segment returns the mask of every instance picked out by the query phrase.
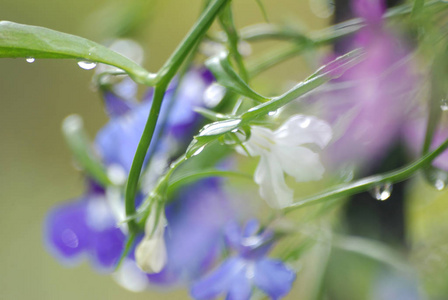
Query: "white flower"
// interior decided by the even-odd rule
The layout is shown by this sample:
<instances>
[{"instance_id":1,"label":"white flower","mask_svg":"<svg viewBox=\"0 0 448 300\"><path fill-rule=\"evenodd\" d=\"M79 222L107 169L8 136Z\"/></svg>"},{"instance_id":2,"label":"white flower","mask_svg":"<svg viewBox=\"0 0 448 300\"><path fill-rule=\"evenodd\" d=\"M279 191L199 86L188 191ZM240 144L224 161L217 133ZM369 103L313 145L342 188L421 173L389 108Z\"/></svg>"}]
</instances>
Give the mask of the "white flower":
<instances>
[{"instance_id":1,"label":"white flower","mask_svg":"<svg viewBox=\"0 0 448 300\"><path fill-rule=\"evenodd\" d=\"M263 127L255 126L251 127L251 135L248 141L242 143L251 156L260 156L260 161L254 175L254 181L258 184L261 197L265 199L270 206L274 208L283 208L292 204L293 200L293 190L286 185L285 178L285 173L295 178L297 182L301 182L321 179L324 169L319 160L319 155L308 148L304 146L314 144L323 149L331 139L332 135L331 127L324 121L311 116L295 115L290 118L279 128L275 131ZM237 151L243 154L247 154L241 147L237 147Z\"/></svg>"},{"instance_id":2,"label":"white flower","mask_svg":"<svg viewBox=\"0 0 448 300\"><path fill-rule=\"evenodd\" d=\"M167 254L164 236L165 229L167 222L164 213L160 214L158 221L156 209L152 209L145 226L145 235L143 239L137 247L135 251L135 258L137 264L141 270L147 273L159 273L167 263Z\"/></svg>"}]
</instances>

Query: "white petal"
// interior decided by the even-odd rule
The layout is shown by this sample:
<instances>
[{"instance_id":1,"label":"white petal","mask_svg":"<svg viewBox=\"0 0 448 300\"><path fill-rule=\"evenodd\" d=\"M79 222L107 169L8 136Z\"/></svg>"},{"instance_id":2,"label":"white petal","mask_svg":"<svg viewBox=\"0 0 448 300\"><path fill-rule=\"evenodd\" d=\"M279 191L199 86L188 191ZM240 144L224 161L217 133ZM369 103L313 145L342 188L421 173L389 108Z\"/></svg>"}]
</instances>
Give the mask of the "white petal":
<instances>
[{"instance_id":1,"label":"white petal","mask_svg":"<svg viewBox=\"0 0 448 300\"><path fill-rule=\"evenodd\" d=\"M258 126L253 126L251 129L251 135L248 141L244 143L245 147L252 156L256 156L264 154L267 154L275 143L275 138L274 133L270 130L266 128Z\"/></svg>"},{"instance_id":2,"label":"white petal","mask_svg":"<svg viewBox=\"0 0 448 300\"><path fill-rule=\"evenodd\" d=\"M145 225L145 235L143 239L137 247L135 251L135 256L136 262L140 269L147 273L159 273L167 263L167 254L164 236L165 229L167 222L163 213L160 215L157 224L155 224L156 220L157 209L153 207Z\"/></svg>"},{"instance_id":3,"label":"white petal","mask_svg":"<svg viewBox=\"0 0 448 300\"><path fill-rule=\"evenodd\" d=\"M125 259L118 270L112 274L113 279L120 285L125 288L131 291L136 292L141 292L145 290L149 287L147 275L139 269L133 260L129 259Z\"/></svg>"},{"instance_id":4,"label":"white petal","mask_svg":"<svg viewBox=\"0 0 448 300\"><path fill-rule=\"evenodd\" d=\"M295 115L290 118L278 129L274 132L276 143L291 146L297 146L309 143L317 144L320 148L324 148L332 138L332 129L328 123L315 117L302 115Z\"/></svg>"},{"instance_id":5,"label":"white petal","mask_svg":"<svg viewBox=\"0 0 448 300\"><path fill-rule=\"evenodd\" d=\"M136 249L135 253L135 257L138 267L143 271L147 273L159 273L163 268L166 264L167 260L167 255L165 243L163 236L158 236L148 239L143 239Z\"/></svg>"},{"instance_id":6,"label":"white petal","mask_svg":"<svg viewBox=\"0 0 448 300\"><path fill-rule=\"evenodd\" d=\"M288 174L294 177L297 182L303 182L308 181L317 180L321 179L324 172L324 168L320 162L318 154L304 147L293 147L283 146L277 145L273 150L273 154L277 157L282 169Z\"/></svg>"},{"instance_id":7,"label":"white petal","mask_svg":"<svg viewBox=\"0 0 448 300\"><path fill-rule=\"evenodd\" d=\"M262 198L266 200L271 207L279 209L289 206L293 201L293 191L286 184L283 171L280 163L275 156L269 155L270 156L262 155L254 176L254 180L259 186L259 191Z\"/></svg>"}]
</instances>

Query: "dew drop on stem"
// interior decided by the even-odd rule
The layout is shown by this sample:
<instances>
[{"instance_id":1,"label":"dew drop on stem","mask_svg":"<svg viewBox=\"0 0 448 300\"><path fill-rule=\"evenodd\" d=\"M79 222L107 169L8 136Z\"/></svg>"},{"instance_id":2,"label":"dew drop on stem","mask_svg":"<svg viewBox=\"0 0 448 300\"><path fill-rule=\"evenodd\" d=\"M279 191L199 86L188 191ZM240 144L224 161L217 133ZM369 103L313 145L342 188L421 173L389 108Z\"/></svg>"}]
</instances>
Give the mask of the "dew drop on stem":
<instances>
[{"instance_id":1,"label":"dew drop on stem","mask_svg":"<svg viewBox=\"0 0 448 300\"><path fill-rule=\"evenodd\" d=\"M448 98L445 98L441 100L440 107L442 111L448 111Z\"/></svg>"},{"instance_id":2,"label":"dew drop on stem","mask_svg":"<svg viewBox=\"0 0 448 300\"><path fill-rule=\"evenodd\" d=\"M372 196L376 199L380 201L384 201L388 199L390 196L392 192L392 184L390 183L383 183L374 187L370 192Z\"/></svg>"}]
</instances>

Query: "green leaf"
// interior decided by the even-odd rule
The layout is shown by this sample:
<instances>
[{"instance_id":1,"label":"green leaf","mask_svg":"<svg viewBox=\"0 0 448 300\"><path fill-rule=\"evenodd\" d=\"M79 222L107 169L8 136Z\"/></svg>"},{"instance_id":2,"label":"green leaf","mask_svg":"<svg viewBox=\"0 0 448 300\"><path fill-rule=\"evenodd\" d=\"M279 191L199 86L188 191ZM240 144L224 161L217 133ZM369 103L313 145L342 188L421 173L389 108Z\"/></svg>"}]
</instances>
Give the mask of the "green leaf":
<instances>
[{"instance_id":1,"label":"green leaf","mask_svg":"<svg viewBox=\"0 0 448 300\"><path fill-rule=\"evenodd\" d=\"M5 58L17 58L21 57L25 58L30 57L38 59L41 58L50 58L73 59L83 60L106 64L114 66L123 70L127 73L136 81L140 83L150 84L154 76L148 72L138 64L120 54L92 41L76 36L64 33L41 27L20 24L7 21L0 21L0 57Z\"/></svg>"},{"instance_id":2,"label":"green leaf","mask_svg":"<svg viewBox=\"0 0 448 300\"><path fill-rule=\"evenodd\" d=\"M269 99L257 93L249 87L233 69L230 64L228 53L222 52L221 54L210 59L206 63L206 65L212 72L217 79L218 83L229 89L254 100L260 102L265 102L269 100Z\"/></svg>"}]
</instances>

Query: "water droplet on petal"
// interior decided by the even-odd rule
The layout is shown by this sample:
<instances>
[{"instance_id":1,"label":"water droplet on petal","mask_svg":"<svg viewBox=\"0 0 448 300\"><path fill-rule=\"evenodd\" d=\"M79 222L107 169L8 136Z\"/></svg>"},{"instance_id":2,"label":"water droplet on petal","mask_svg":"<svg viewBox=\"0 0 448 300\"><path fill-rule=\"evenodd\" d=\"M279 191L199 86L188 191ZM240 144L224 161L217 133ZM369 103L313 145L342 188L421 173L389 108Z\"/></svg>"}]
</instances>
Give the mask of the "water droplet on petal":
<instances>
[{"instance_id":1,"label":"water droplet on petal","mask_svg":"<svg viewBox=\"0 0 448 300\"><path fill-rule=\"evenodd\" d=\"M392 192L392 184L390 183L385 183L375 186L371 192L372 196L378 200L380 201L384 201L388 199L390 196Z\"/></svg>"},{"instance_id":2,"label":"water droplet on petal","mask_svg":"<svg viewBox=\"0 0 448 300\"><path fill-rule=\"evenodd\" d=\"M441 102L440 107L442 111L448 111L448 99L446 98L444 99L442 99Z\"/></svg>"},{"instance_id":3,"label":"water droplet on petal","mask_svg":"<svg viewBox=\"0 0 448 300\"><path fill-rule=\"evenodd\" d=\"M31 57L27 57L29 58L26 58L26 62L31 63L35 62L35 58Z\"/></svg>"},{"instance_id":4,"label":"water droplet on petal","mask_svg":"<svg viewBox=\"0 0 448 300\"><path fill-rule=\"evenodd\" d=\"M70 229L66 229L62 232L61 236L62 242L67 246L71 248L77 248L79 244L79 240L77 235Z\"/></svg>"},{"instance_id":5,"label":"water droplet on petal","mask_svg":"<svg viewBox=\"0 0 448 300\"><path fill-rule=\"evenodd\" d=\"M97 65L97 63L96 62L88 61L78 61L77 63L80 68L81 66L81 68L86 70L90 70L96 67Z\"/></svg>"},{"instance_id":6,"label":"water droplet on petal","mask_svg":"<svg viewBox=\"0 0 448 300\"><path fill-rule=\"evenodd\" d=\"M199 148L192 154L192 156L196 156L202 152L204 150L205 146L203 146Z\"/></svg>"}]
</instances>

